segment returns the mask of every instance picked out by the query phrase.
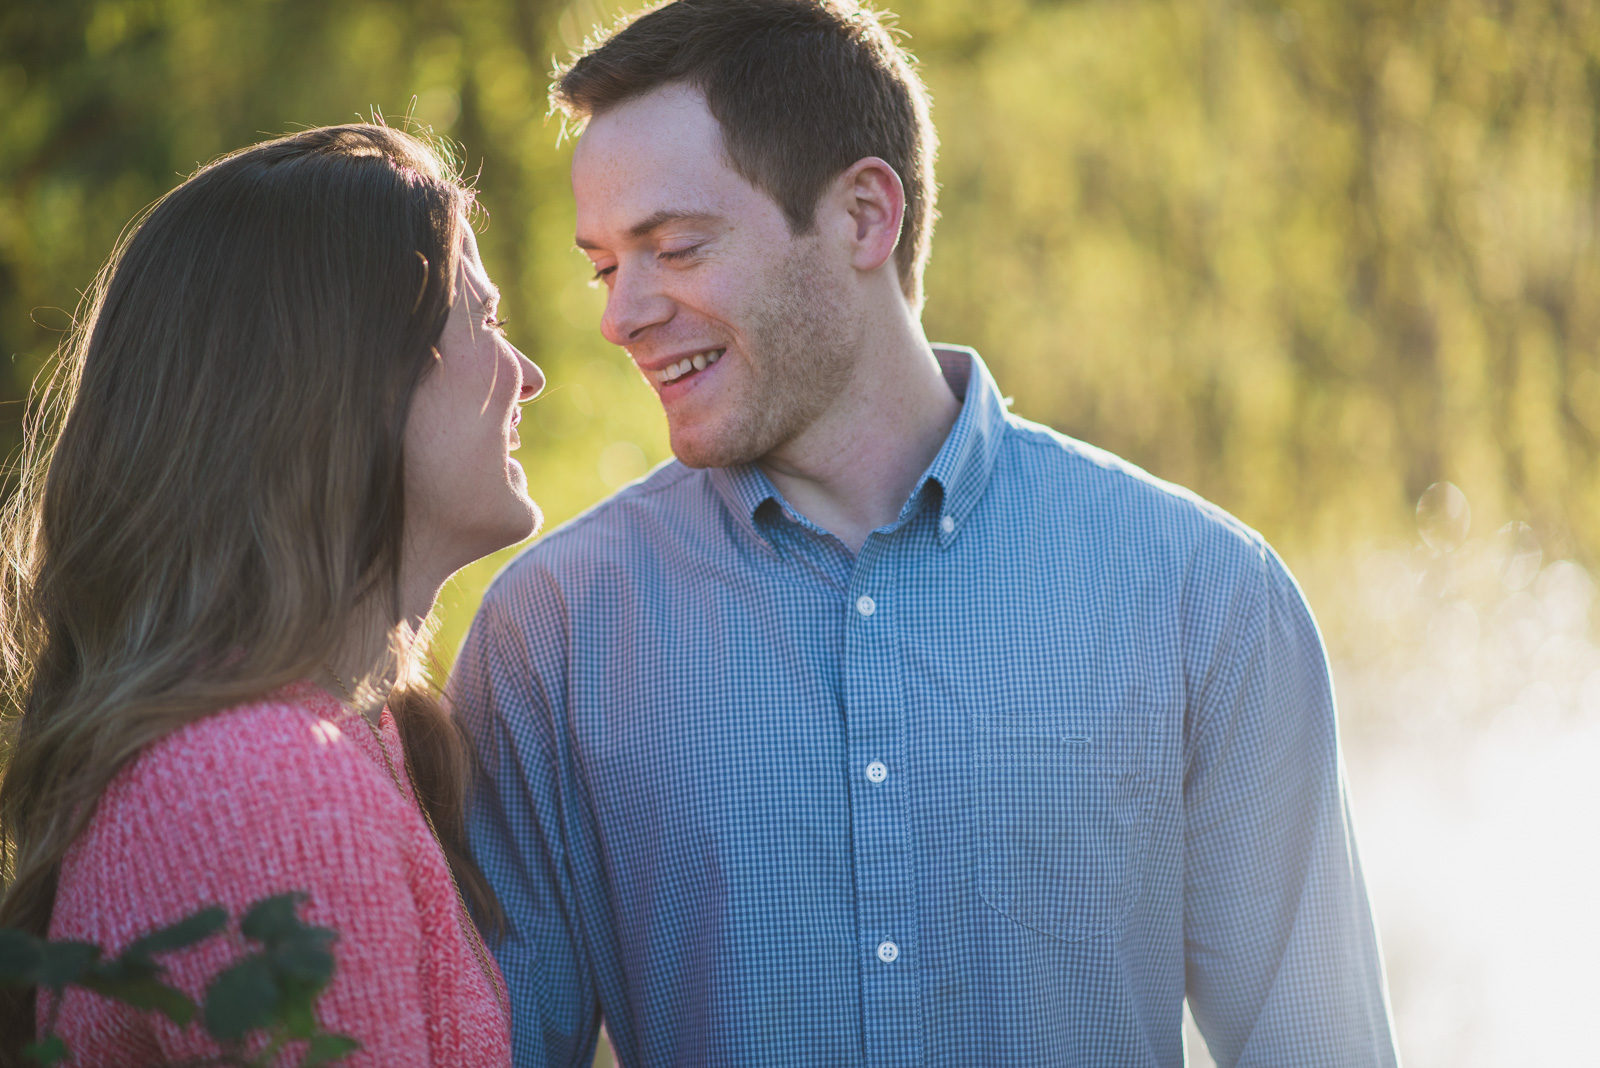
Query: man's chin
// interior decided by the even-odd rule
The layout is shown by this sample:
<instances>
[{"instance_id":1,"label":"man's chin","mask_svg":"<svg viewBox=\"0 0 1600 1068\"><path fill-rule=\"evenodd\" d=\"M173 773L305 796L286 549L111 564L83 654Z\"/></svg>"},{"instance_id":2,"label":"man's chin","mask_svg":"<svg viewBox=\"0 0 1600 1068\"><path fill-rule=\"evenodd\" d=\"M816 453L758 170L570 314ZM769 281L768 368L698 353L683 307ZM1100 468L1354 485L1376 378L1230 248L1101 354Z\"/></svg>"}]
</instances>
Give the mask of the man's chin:
<instances>
[{"instance_id":1,"label":"man's chin","mask_svg":"<svg viewBox=\"0 0 1600 1068\"><path fill-rule=\"evenodd\" d=\"M672 450L677 460L685 466L698 469L732 466L736 463L724 462L720 453L704 450L694 446L679 446L673 443Z\"/></svg>"},{"instance_id":2,"label":"man's chin","mask_svg":"<svg viewBox=\"0 0 1600 1068\"><path fill-rule=\"evenodd\" d=\"M670 447L678 461L688 467L699 469L736 466L753 462L761 457L764 450L755 447L751 442L737 439L736 435L710 434L701 432L675 431L669 426Z\"/></svg>"}]
</instances>

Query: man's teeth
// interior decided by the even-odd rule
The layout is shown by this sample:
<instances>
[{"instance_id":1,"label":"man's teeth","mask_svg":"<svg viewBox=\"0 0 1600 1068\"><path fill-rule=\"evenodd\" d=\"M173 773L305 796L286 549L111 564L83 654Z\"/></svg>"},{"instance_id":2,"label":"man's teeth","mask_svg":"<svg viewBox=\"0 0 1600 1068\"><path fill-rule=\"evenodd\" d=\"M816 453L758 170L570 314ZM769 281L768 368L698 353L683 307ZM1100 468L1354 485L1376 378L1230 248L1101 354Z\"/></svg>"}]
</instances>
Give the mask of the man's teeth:
<instances>
[{"instance_id":1,"label":"man's teeth","mask_svg":"<svg viewBox=\"0 0 1600 1068\"><path fill-rule=\"evenodd\" d=\"M726 349L719 348L690 356L656 373L658 381L664 383L673 381L693 371L702 370L718 361Z\"/></svg>"}]
</instances>

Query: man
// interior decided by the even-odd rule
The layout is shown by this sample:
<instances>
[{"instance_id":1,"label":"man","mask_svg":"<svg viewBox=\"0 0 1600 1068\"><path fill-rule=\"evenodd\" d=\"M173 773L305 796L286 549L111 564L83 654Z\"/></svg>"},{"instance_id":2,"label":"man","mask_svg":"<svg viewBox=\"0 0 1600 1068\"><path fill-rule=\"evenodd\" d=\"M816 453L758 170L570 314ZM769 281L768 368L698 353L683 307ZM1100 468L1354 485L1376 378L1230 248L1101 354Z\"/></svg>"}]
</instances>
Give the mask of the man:
<instances>
[{"instance_id":1,"label":"man","mask_svg":"<svg viewBox=\"0 0 1600 1068\"><path fill-rule=\"evenodd\" d=\"M1319 637L1295 583L1257 535L1220 511L1099 451L1012 416L975 352L928 345L920 326L921 280L933 218L933 136L922 86L876 18L842 0L679 0L640 18L570 66L555 88L555 103L586 128L574 151L576 237L609 292L601 326L660 394L677 459L527 550L491 587L459 662L453 694L488 771L470 820L475 852L510 916L497 951L513 995L519 1064L586 1065L602 1016L623 1065L1179 1066L1185 996L1221 1065L1394 1065L1382 969L1345 805L1328 672Z\"/></svg>"}]
</instances>

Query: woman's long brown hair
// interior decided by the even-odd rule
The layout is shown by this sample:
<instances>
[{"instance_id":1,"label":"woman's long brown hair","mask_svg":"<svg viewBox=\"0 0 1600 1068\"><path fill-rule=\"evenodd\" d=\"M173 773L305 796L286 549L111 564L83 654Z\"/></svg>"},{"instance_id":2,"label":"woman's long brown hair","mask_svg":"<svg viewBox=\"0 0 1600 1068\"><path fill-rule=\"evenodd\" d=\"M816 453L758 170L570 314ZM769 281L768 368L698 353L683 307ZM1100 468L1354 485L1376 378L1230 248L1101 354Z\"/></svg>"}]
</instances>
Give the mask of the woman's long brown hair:
<instances>
[{"instance_id":1,"label":"woman's long brown hair","mask_svg":"<svg viewBox=\"0 0 1600 1068\"><path fill-rule=\"evenodd\" d=\"M205 167L150 208L102 270L31 419L18 492L6 506L0 555L0 655L6 722L0 795L0 926L47 932L62 858L110 780L149 744L188 723L316 674L356 623L377 611L399 626L405 430L409 406L451 309L460 236L473 196L428 144L392 128L361 124L311 130L241 150ZM421 798L428 804L461 888L482 920L499 916L492 893L464 850L462 803L469 760L463 735L430 691L405 683L391 698ZM33 1027L31 994L0 1007L0 1064L13 1059Z\"/></svg>"}]
</instances>

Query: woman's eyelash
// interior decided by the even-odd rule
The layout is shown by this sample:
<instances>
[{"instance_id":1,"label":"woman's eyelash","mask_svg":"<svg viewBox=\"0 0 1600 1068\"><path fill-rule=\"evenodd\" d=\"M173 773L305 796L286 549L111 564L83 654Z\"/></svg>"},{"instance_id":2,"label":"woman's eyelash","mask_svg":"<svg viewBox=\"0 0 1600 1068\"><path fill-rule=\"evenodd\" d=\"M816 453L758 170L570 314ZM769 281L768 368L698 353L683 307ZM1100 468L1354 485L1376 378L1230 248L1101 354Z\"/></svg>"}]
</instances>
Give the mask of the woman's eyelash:
<instances>
[{"instance_id":1,"label":"woman's eyelash","mask_svg":"<svg viewBox=\"0 0 1600 1068\"><path fill-rule=\"evenodd\" d=\"M509 317L501 318L490 318L485 320L487 326L493 330L502 330L509 322Z\"/></svg>"}]
</instances>

